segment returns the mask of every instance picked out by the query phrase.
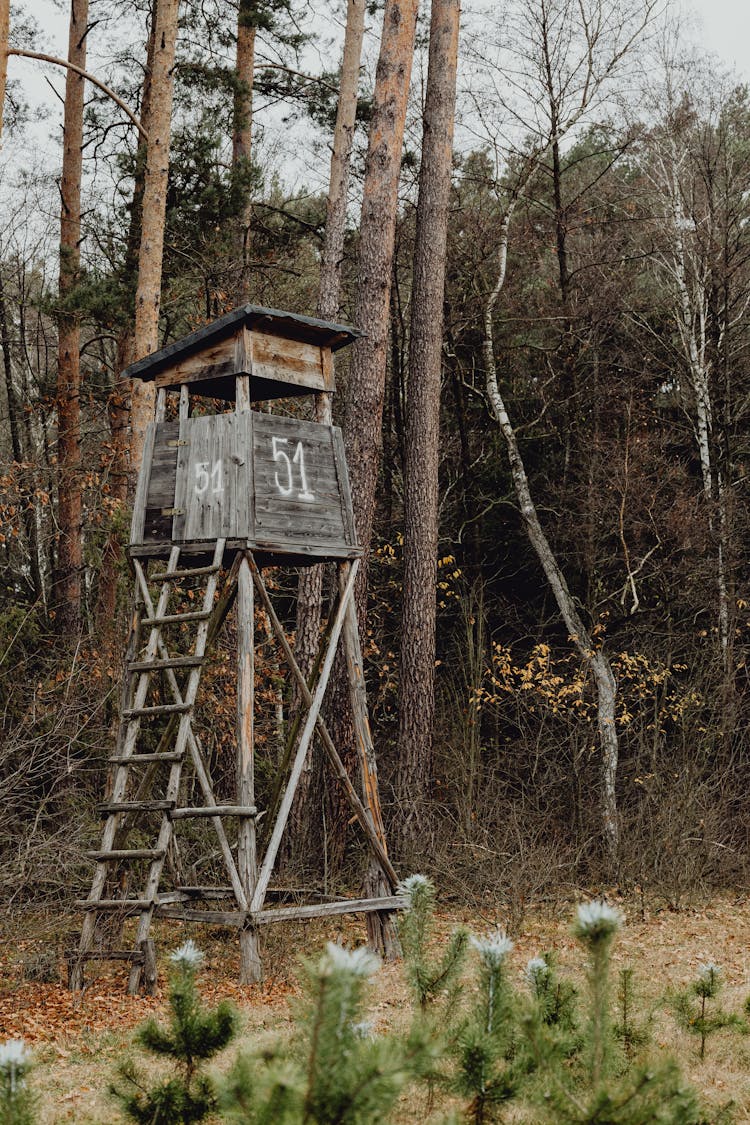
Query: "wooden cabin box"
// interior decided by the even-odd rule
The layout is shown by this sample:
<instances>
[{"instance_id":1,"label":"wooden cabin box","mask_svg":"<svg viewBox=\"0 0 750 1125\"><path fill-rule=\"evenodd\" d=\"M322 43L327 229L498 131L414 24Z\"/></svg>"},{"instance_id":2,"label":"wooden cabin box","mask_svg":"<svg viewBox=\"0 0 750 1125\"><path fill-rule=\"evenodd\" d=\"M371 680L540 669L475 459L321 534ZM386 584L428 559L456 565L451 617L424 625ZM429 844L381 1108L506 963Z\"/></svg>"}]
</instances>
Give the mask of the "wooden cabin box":
<instances>
[{"instance_id":1,"label":"wooden cabin box","mask_svg":"<svg viewBox=\"0 0 750 1125\"><path fill-rule=\"evenodd\" d=\"M221 538L263 553L311 557L348 558L358 555L342 436L338 427L248 410L149 425L136 495L130 541L132 553L166 558L173 542L198 547Z\"/></svg>"}]
</instances>

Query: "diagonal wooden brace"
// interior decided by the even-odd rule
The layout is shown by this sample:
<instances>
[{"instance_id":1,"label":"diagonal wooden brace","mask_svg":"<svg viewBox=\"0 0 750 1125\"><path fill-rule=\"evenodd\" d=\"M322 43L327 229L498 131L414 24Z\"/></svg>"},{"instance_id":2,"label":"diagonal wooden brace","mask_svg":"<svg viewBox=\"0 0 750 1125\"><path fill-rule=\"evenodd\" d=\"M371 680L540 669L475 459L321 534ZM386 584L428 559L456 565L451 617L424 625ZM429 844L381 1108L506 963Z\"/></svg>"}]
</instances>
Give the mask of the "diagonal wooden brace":
<instances>
[{"instance_id":1,"label":"diagonal wooden brace","mask_svg":"<svg viewBox=\"0 0 750 1125\"><path fill-rule=\"evenodd\" d=\"M333 771L342 785L345 795L367 838L368 843L392 889L395 890L399 880L382 843L373 827L366 809L359 797L332 739L322 716L318 715L316 719L316 728ZM284 653L285 659L292 672L304 703L310 709L313 697L276 613L255 560L249 556L251 572L260 598Z\"/></svg>"},{"instance_id":2,"label":"diagonal wooden brace","mask_svg":"<svg viewBox=\"0 0 750 1125\"><path fill-rule=\"evenodd\" d=\"M249 910L254 913L262 907L278 851L310 743L313 736L331 671L348 604L353 595L354 584L359 560L355 560L351 569L334 622L328 648L316 689L309 706L309 710L299 742L291 772L260 870ZM248 552L248 560L252 572L255 565Z\"/></svg>"}]
</instances>

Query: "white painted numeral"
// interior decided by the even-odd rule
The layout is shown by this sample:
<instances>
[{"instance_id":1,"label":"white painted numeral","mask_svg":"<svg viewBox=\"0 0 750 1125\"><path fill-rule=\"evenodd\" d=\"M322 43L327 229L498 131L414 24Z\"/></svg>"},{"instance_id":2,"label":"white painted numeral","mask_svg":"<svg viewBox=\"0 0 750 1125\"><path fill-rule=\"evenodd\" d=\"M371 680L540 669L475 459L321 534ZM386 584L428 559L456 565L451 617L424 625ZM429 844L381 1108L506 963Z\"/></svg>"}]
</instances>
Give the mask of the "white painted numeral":
<instances>
[{"instance_id":1,"label":"white painted numeral","mask_svg":"<svg viewBox=\"0 0 750 1125\"><path fill-rule=\"evenodd\" d=\"M309 489L306 476L304 457L304 449L301 441L298 441L293 459L293 463L299 465L301 490L298 494L298 499L305 501L314 501L314 495Z\"/></svg>"},{"instance_id":2,"label":"white painted numeral","mask_svg":"<svg viewBox=\"0 0 750 1125\"><path fill-rule=\"evenodd\" d=\"M210 488L212 496L223 492L223 470L222 459L212 462L195 462L195 482L194 491L197 496L203 496Z\"/></svg>"},{"instance_id":3,"label":"white painted numeral","mask_svg":"<svg viewBox=\"0 0 750 1125\"><path fill-rule=\"evenodd\" d=\"M304 448L302 442L298 441L293 455L291 459L286 451L280 447L288 444L288 439L276 436L272 436L272 457L274 461L279 462L282 473L282 480L277 469L273 480L280 494L285 497L291 496L294 490L293 465L299 466L300 488L297 494L297 499L308 502L315 500L315 495L309 488L306 473L304 455Z\"/></svg>"}]
</instances>

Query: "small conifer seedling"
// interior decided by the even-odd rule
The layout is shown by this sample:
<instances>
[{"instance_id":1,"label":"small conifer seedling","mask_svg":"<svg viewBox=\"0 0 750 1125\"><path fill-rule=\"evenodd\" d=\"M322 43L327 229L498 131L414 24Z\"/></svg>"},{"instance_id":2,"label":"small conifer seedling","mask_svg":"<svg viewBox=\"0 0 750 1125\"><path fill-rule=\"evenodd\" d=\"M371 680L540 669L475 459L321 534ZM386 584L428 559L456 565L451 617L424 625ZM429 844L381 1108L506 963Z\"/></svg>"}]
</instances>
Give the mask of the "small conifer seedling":
<instances>
[{"instance_id":1,"label":"small conifer seedling","mask_svg":"<svg viewBox=\"0 0 750 1125\"><path fill-rule=\"evenodd\" d=\"M10 1039L0 1045L0 1121L5 1125L34 1125L34 1097L28 1085L27 1078L31 1065L31 1053L22 1039Z\"/></svg>"},{"instance_id":2,"label":"small conifer seedling","mask_svg":"<svg viewBox=\"0 0 750 1125\"><path fill-rule=\"evenodd\" d=\"M485 1125L498 1120L501 1107L515 1098L526 1069L517 1053L518 1023L515 998L507 976L506 959L514 944L500 931L482 938L470 937L470 943L479 954L479 977L476 998L461 1025L455 1041L456 1071L450 1086L454 1092L469 1099L464 1118L473 1125Z\"/></svg>"},{"instance_id":3,"label":"small conifer seedling","mask_svg":"<svg viewBox=\"0 0 750 1125\"><path fill-rule=\"evenodd\" d=\"M125 1063L119 1072L128 1086L123 1090L113 1085L111 1092L128 1118L143 1125L186 1125L206 1119L216 1109L217 1097L213 1082L203 1071L204 1064L231 1042L237 1030L237 1015L226 1001L209 1011L204 1008L196 986L196 972L204 956L190 939L171 955L172 967L169 993L170 1021L167 1029L151 1018L136 1032L136 1042L150 1054L172 1060L174 1070L172 1076L150 1087L132 1061Z\"/></svg>"},{"instance_id":4,"label":"small conifer seedling","mask_svg":"<svg viewBox=\"0 0 750 1125\"><path fill-rule=\"evenodd\" d=\"M744 1032L748 1029L745 1021L740 1017L726 1011L716 1002L722 984L720 967L711 961L700 966L697 977L685 991L674 993L673 998L675 1015L680 1026L690 1033L700 1037L699 1058L704 1061L708 1036L723 1028L734 1027Z\"/></svg>"},{"instance_id":5,"label":"small conifer seedling","mask_svg":"<svg viewBox=\"0 0 750 1125\"><path fill-rule=\"evenodd\" d=\"M413 1031L408 1039L396 1034L376 1034L364 1016L363 1007L368 981L380 964L376 956L363 947L349 951L330 942L320 960L308 965L307 1002L298 1025L298 1033L290 1044L275 1043L266 1049L240 1058L232 1071L222 1099L227 1121L251 1125L375 1125L389 1120L394 1105L404 1087L433 1060L426 1038Z\"/></svg>"},{"instance_id":6,"label":"small conifer seedling","mask_svg":"<svg viewBox=\"0 0 750 1125\"><path fill-rule=\"evenodd\" d=\"M433 961L428 955L428 944L433 931L434 909L436 893L434 885L427 877L415 874L400 883L396 891L407 898L407 906L401 918L399 928L407 980L419 1010L423 1013L440 998L444 1003L444 1016L449 1015L457 999L457 984L466 956L468 933L463 927L454 931L441 957Z\"/></svg>"}]
</instances>

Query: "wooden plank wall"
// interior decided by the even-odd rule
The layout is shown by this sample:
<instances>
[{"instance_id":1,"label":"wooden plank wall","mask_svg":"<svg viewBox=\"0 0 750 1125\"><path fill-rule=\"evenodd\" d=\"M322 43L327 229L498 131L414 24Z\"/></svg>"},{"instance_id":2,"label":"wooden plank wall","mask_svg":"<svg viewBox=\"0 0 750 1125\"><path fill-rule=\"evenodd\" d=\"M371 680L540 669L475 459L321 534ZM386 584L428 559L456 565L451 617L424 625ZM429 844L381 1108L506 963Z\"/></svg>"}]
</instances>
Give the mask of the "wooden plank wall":
<instances>
[{"instance_id":1,"label":"wooden plank wall","mask_svg":"<svg viewBox=\"0 0 750 1125\"><path fill-rule=\"evenodd\" d=\"M330 554L335 558L349 555L347 548L357 545L342 438L337 428L285 417L250 411L215 415L158 424L153 427L153 450L140 475L130 545L143 546L212 542L217 539L244 540L265 552Z\"/></svg>"},{"instance_id":2,"label":"wooden plank wall","mask_svg":"<svg viewBox=\"0 0 750 1125\"><path fill-rule=\"evenodd\" d=\"M174 540L191 542L224 538L252 538L251 506L253 474L252 457L252 413L231 413L183 420L181 433L187 444L182 447L178 467L175 505L179 513L175 517L173 532Z\"/></svg>"},{"instance_id":3,"label":"wooden plank wall","mask_svg":"<svg viewBox=\"0 0 750 1125\"><path fill-rule=\"evenodd\" d=\"M258 545L289 546L312 544L345 545L347 540L330 428L315 423L263 414L254 414L253 457L255 469L255 538Z\"/></svg>"}]
</instances>

